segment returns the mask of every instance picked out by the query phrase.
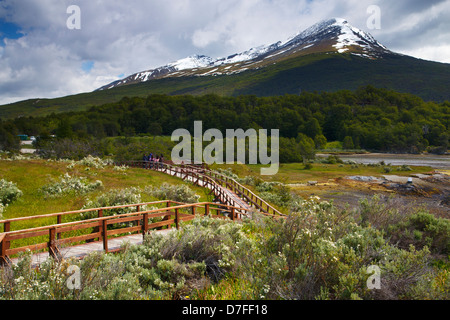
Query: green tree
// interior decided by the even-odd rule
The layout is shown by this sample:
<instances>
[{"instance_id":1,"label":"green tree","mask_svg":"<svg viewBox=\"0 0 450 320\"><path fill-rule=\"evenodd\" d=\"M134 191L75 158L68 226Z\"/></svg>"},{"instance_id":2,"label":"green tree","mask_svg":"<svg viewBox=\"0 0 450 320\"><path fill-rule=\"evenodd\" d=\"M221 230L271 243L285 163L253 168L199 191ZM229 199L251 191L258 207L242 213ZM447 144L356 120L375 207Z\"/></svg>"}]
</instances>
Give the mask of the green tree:
<instances>
[{"instance_id":1,"label":"green tree","mask_svg":"<svg viewBox=\"0 0 450 320\"><path fill-rule=\"evenodd\" d=\"M315 139L314 138L318 135L321 135L322 133L322 129L320 125L318 120L315 118L310 119L305 125L305 129L304 133L311 138Z\"/></svg>"},{"instance_id":2,"label":"green tree","mask_svg":"<svg viewBox=\"0 0 450 320\"><path fill-rule=\"evenodd\" d=\"M305 163L309 160L313 160L315 157L315 145L314 140L309 137L305 135L300 133L297 138L299 151L302 157L302 161Z\"/></svg>"},{"instance_id":3,"label":"green tree","mask_svg":"<svg viewBox=\"0 0 450 320\"><path fill-rule=\"evenodd\" d=\"M57 138L63 139L68 138L72 138L73 136L73 131L70 123L68 119L64 117L60 122L60 123L56 130L56 134Z\"/></svg>"},{"instance_id":4,"label":"green tree","mask_svg":"<svg viewBox=\"0 0 450 320\"><path fill-rule=\"evenodd\" d=\"M348 136L346 136L343 141L343 148L346 149L354 149L354 145L352 137Z\"/></svg>"},{"instance_id":5,"label":"green tree","mask_svg":"<svg viewBox=\"0 0 450 320\"><path fill-rule=\"evenodd\" d=\"M316 149L324 149L327 143L327 139L326 138L323 134L320 134L315 136L314 141Z\"/></svg>"},{"instance_id":6,"label":"green tree","mask_svg":"<svg viewBox=\"0 0 450 320\"><path fill-rule=\"evenodd\" d=\"M20 150L20 141L15 131L8 130L5 128L0 124L0 150L5 151L16 152Z\"/></svg>"}]
</instances>

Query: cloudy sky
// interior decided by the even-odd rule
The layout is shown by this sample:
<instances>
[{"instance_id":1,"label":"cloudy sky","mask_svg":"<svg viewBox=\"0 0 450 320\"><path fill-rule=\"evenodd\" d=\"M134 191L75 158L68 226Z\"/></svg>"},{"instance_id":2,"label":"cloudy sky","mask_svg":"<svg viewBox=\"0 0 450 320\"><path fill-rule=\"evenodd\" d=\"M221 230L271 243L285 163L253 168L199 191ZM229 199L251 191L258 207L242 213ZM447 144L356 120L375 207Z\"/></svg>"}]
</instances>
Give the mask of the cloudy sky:
<instances>
[{"instance_id":1,"label":"cloudy sky","mask_svg":"<svg viewBox=\"0 0 450 320\"><path fill-rule=\"evenodd\" d=\"M119 78L141 71L160 66L194 54L203 54L216 58L247 50L252 47L284 40L321 20L336 17L347 19L352 25L370 33L379 41L391 50L428 60L450 63L450 0L256 0L0 0L0 105L30 98L49 98L90 91ZM74 12L66 10L73 4L80 8L80 29L68 29L67 22L78 22L71 19ZM368 21L373 21L373 12L367 9L374 5L380 8L380 29L369 28Z\"/></svg>"}]
</instances>

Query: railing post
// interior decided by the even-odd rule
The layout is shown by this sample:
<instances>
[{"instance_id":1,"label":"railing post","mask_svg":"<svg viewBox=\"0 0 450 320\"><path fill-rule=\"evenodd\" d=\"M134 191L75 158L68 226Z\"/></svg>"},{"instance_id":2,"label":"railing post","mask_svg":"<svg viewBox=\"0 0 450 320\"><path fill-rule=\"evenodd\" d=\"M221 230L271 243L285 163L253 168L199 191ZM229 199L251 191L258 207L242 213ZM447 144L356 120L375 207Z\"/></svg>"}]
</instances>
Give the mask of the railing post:
<instances>
[{"instance_id":1,"label":"railing post","mask_svg":"<svg viewBox=\"0 0 450 320\"><path fill-rule=\"evenodd\" d=\"M179 229L179 210L177 207L175 210L175 219L176 229Z\"/></svg>"},{"instance_id":2,"label":"railing post","mask_svg":"<svg viewBox=\"0 0 450 320\"><path fill-rule=\"evenodd\" d=\"M162 221L169 220L170 218L170 213L168 209L166 212L168 214L164 216L162 220ZM171 202L169 201L167 201L166 206L167 208L171 207ZM162 227L157 227L156 230L162 230L163 227L161 226ZM167 225L167 228L169 229L172 227L169 225Z\"/></svg>"},{"instance_id":3,"label":"railing post","mask_svg":"<svg viewBox=\"0 0 450 320\"><path fill-rule=\"evenodd\" d=\"M57 228L53 227L49 229L49 241L48 243L49 253L55 260L59 261L58 250L56 244L56 229Z\"/></svg>"},{"instance_id":4,"label":"railing post","mask_svg":"<svg viewBox=\"0 0 450 320\"><path fill-rule=\"evenodd\" d=\"M192 208L192 215L194 215L195 217L196 207L194 206L190 207Z\"/></svg>"},{"instance_id":5,"label":"railing post","mask_svg":"<svg viewBox=\"0 0 450 320\"><path fill-rule=\"evenodd\" d=\"M148 231L148 213L144 213L143 216L143 236L144 238L147 233Z\"/></svg>"},{"instance_id":6,"label":"railing post","mask_svg":"<svg viewBox=\"0 0 450 320\"><path fill-rule=\"evenodd\" d=\"M234 222L235 218L235 209L233 206L231 209L231 218Z\"/></svg>"},{"instance_id":7,"label":"railing post","mask_svg":"<svg viewBox=\"0 0 450 320\"><path fill-rule=\"evenodd\" d=\"M98 233L99 231L102 235L103 230L102 226L98 226L94 228L93 233ZM103 210L101 209L100 208L97 212L97 217L99 218L103 217ZM87 242L92 242L95 240L93 239L89 240L85 241ZM100 237L96 240L99 241L102 239L102 236L98 236Z\"/></svg>"},{"instance_id":8,"label":"railing post","mask_svg":"<svg viewBox=\"0 0 450 320\"><path fill-rule=\"evenodd\" d=\"M4 223L4 233L9 232L10 230L10 223L11 222L7 221L5 222Z\"/></svg>"},{"instance_id":9,"label":"railing post","mask_svg":"<svg viewBox=\"0 0 450 320\"><path fill-rule=\"evenodd\" d=\"M8 258L6 254L6 234L0 234L0 266L2 266L4 264L8 264Z\"/></svg>"},{"instance_id":10,"label":"railing post","mask_svg":"<svg viewBox=\"0 0 450 320\"><path fill-rule=\"evenodd\" d=\"M108 253L108 245L107 228L107 219L103 219L105 220L102 220L102 229L103 247L105 252Z\"/></svg>"},{"instance_id":11,"label":"railing post","mask_svg":"<svg viewBox=\"0 0 450 320\"><path fill-rule=\"evenodd\" d=\"M10 246L10 241L8 241L6 236L4 236L2 240L0 242L1 248L1 252L0 256L4 262L7 262L6 250L8 250ZM6 233L10 231L10 222L8 221L6 222L4 222L4 233Z\"/></svg>"},{"instance_id":12,"label":"railing post","mask_svg":"<svg viewBox=\"0 0 450 320\"><path fill-rule=\"evenodd\" d=\"M136 212L140 212L140 205L137 205L136 208ZM137 220L136 222L136 226L139 226L140 224L140 220Z\"/></svg>"},{"instance_id":13,"label":"railing post","mask_svg":"<svg viewBox=\"0 0 450 320\"><path fill-rule=\"evenodd\" d=\"M209 210L210 212L209 207L210 206L207 202L207 204L205 204L205 216L209 215Z\"/></svg>"},{"instance_id":14,"label":"railing post","mask_svg":"<svg viewBox=\"0 0 450 320\"><path fill-rule=\"evenodd\" d=\"M62 222L62 215L58 215L57 218L57 224L61 224ZM57 234L56 236L59 241L61 238L61 233L57 233Z\"/></svg>"}]
</instances>

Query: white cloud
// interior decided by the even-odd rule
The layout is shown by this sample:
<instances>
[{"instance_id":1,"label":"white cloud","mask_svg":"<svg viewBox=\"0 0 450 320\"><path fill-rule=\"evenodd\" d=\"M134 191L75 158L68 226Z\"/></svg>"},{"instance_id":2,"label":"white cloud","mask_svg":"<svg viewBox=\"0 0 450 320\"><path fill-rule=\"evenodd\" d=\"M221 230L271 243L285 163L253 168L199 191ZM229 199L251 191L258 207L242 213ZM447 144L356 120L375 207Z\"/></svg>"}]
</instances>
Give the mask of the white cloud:
<instances>
[{"instance_id":1,"label":"white cloud","mask_svg":"<svg viewBox=\"0 0 450 320\"><path fill-rule=\"evenodd\" d=\"M10 22L20 26L25 36L19 39L6 39L4 48L0 46L0 104L36 97L53 97L90 91L117 79L118 74L127 75L166 64L193 54L204 54L216 58L246 50L252 47L284 40L323 19L334 17L346 18L351 24L370 32L382 43L395 51L430 60L449 62L450 30L450 0L419 1L357 0L185 0L162 1L118 0L38 0L1 0L0 5L0 21ZM367 7L373 4L380 6L382 13L382 28L378 30L367 30ZM66 8L75 3L81 8L81 30L68 30L66 26L67 15ZM86 60L94 62L93 68L88 72L83 71L83 64Z\"/></svg>"}]
</instances>

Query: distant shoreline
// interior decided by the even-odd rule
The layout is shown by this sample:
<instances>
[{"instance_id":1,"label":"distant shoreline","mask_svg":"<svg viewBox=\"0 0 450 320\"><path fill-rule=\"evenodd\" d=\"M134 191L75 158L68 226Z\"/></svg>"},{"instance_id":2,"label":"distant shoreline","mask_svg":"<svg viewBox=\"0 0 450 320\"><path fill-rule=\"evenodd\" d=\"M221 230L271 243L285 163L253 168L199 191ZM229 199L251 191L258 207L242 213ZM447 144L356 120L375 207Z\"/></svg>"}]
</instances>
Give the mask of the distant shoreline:
<instances>
[{"instance_id":1,"label":"distant shoreline","mask_svg":"<svg viewBox=\"0 0 450 320\"><path fill-rule=\"evenodd\" d=\"M355 153L350 154L348 153L343 154L335 153L331 154L337 155L343 160L350 160L365 164L374 164L383 161L387 164L394 165L424 166L429 166L435 169L450 169L450 155L446 154L442 155L428 154L405 154L383 153L363 153L359 154ZM318 153L317 157L327 157L330 153Z\"/></svg>"}]
</instances>

